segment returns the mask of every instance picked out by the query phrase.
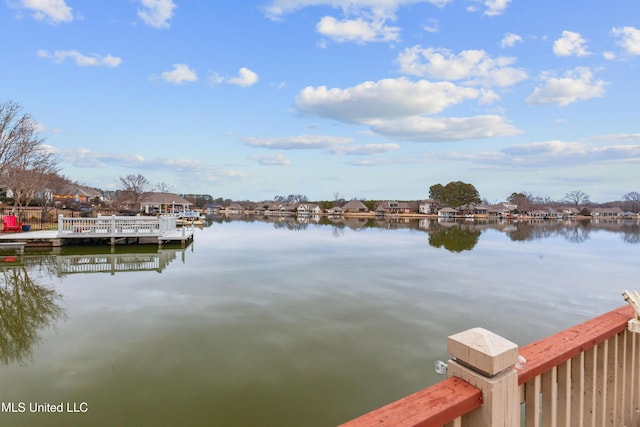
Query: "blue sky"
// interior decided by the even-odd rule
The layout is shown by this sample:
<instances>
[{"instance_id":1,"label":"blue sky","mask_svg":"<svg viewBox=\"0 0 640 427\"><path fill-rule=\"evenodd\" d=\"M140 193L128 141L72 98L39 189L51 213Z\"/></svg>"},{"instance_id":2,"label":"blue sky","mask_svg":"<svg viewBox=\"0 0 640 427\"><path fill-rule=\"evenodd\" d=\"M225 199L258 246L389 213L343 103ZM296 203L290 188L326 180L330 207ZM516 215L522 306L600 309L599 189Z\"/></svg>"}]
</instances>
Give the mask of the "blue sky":
<instances>
[{"instance_id":1,"label":"blue sky","mask_svg":"<svg viewBox=\"0 0 640 427\"><path fill-rule=\"evenodd\" d=\"M635 0L604 1L444 0L219 0L121 0L99 1L49 0L5 0L0 9L0 101L16 101L41 124L41 134L61 160L62 174L85 185L117 190L120 176L142 173L153 184L165 182L179 193L201 193L239 200L271 200L275 195L304 194L313 200L332 199L337 191L344 198L397 199L426 199L430 185L459 180L472 183L489 202L499 202L515 191L561 200L571 190L581 190L597 202L621 199L624 193L640 190L640 72L640 3Z\"/></svg>"}]
</instances>

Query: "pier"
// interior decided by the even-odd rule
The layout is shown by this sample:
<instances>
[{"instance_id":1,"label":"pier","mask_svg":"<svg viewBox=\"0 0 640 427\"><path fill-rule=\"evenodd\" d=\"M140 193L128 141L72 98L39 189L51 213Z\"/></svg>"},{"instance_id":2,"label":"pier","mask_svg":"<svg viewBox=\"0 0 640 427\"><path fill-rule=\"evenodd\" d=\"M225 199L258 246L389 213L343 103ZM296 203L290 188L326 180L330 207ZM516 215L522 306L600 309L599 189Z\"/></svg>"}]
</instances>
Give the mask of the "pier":
<instances>
[{"instance_id":1,"label":"pier","mask_svg":"<svg viewBox=\"0 0 640 427\"><path fill-rule=\"evenodd\" d=\"M183 247L193 239L194 232L193 228L177 226L177 218L173 216L162 216L158 217L144 216L101 216L90 218L71 218L60 215L58 219L58 225L57 230L32 231L0 235L0 244L31 247L36 246L51 246L55 247L76 242L87 241L106 242L113 246L118 243L141 242L156 243L161 247L163 243L174 242L180 242Z\"/></svg>"}]
</instances>

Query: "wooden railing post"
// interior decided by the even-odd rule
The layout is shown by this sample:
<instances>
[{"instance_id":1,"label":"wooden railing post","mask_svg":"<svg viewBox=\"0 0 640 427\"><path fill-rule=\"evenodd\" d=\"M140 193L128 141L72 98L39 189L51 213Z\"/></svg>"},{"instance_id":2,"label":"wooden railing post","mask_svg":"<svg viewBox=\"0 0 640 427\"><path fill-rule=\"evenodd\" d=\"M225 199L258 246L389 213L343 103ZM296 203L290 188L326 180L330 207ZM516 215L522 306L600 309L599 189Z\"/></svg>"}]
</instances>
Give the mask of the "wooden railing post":
<instances>
[{"instance_id":1,"label":"wooden railing post","mask_svg":"<svg viewBox=\"0 0 640 427\"><path fill-rule=\"evenodd\" d=\"M483 328L474 328L448 337L448 353L455 357L448 363L448 377L454 376L464 380L482 390L483 398L483 406L465 416L465 425L472 427L510 427L520 425L520 404L518 382L518 373L512 368L518 361L518 349L517 345Z\"/></svg>"}]
</instances>

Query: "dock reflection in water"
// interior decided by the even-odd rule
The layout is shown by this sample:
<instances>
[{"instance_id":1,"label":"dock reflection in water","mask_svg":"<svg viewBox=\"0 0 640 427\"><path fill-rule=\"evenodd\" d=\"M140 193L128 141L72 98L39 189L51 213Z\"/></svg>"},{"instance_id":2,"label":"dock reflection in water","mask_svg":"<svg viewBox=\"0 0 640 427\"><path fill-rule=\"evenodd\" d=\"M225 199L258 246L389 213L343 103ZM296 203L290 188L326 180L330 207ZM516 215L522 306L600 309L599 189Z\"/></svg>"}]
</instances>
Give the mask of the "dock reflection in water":
<instances>
[{"instance_id":1,"label":"dock reflection in water","mask_svg":"<svg viewBox=\"0 0 640 427\"><path fill-rule=\"evenodd\" d=\"M57 272L59 276L71 274L84 273L107 273L114 274L118 272L153 271L160 273L173 261L177 258L177 250L159 250L154 253L110 253L86 255L62 255L56 257ZM184 261L184 250L183 253L183 263Z\"/></svg>"}]
</instances>

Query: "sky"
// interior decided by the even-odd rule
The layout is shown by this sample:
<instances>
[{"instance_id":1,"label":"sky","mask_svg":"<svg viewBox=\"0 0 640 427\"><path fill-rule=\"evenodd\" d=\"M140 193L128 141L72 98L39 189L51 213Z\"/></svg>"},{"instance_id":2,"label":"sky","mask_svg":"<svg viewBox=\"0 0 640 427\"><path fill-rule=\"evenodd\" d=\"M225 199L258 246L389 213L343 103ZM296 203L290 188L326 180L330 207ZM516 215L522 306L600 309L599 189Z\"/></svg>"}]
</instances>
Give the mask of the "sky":
<instances>
[{"instance_id":1,"label":"sky","mask_svg":"<svg viewBox=\"0 0 640 427\"><path fill-rule=\"evenodd\" d=\"M120 177L140 173L153 185L166 184L176 193L206 194L236 200L272 200L276 195L303 194L313 200L344 198L415 200L428 198L429 186L456 181L472 183L487 202L498 203L516 191L560 201L569 191L584 191L594 203L621 200L626 193L640 190L640 3L636 0L597 1L593 0L219 0L3 0L0 10L0 102L15 101L36 120L47 147L58 156L62 175L84 185L111 190L121 188Z\"/></svg>"}]
</instances>

